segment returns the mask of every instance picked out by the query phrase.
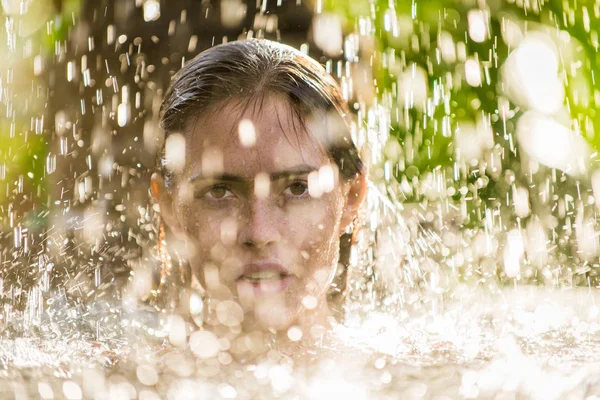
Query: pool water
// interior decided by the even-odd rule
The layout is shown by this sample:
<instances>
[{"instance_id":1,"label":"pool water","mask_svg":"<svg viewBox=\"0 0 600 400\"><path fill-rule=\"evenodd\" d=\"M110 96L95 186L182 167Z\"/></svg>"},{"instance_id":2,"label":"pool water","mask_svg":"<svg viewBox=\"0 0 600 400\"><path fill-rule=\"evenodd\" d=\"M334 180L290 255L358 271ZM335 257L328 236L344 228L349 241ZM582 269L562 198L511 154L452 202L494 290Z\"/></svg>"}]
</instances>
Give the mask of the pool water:
<instances>
[{"instance_id":1,"label":"pool water","mask_svg":"<svg viewBox=\"0 0 600 400\"><path fill-rule=\"evenodd\" d=\"M447 304L444 310L436 314L416 316L394 316L375 312L359 324L349 319L347 326L335 327L339 348L324 348L321 354L298 361L273 351L257 361L240 364L221 354L213 358L199 359L185 349L176 349L161 343L160 339L142 340L134 333L104 340L19 338L1 340L0 359L2 363L0 392L3 399L8 398L181 399L249 398L318 399L344 398L349 399L595 399L600 393L600 310L596 304L600 296L586 289L551 290L538 287L519 287L491 295L482 291L470 291L468 297Z\"/></svg>"}]
</instances>

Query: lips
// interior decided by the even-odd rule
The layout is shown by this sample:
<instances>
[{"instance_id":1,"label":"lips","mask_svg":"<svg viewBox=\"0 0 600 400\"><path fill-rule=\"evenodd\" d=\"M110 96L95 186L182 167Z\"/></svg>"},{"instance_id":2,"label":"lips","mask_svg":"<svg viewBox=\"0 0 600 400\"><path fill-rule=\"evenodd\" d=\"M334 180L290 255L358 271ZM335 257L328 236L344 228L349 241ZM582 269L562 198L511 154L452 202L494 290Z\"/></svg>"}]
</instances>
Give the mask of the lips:
<instances>
[{"instance_id":1,"label":"lips","mask_svg":"<svg viewBox=\"0 0 600 400\"><path fill-rule=\"evenodd\" d=\"M278 280L288 275L286 274L271 270L261 271L251 272L243 275L241 278L251 281L274 280Z\"/></svg>"},{"instance_id":2,"label":"lips","mask_svg":"<svg viewBox=\"0 0 600 400\"><path fill-rule=\"evenodd\" d=\"M286 289L293 280L293 276L290 271L281 264L275 261L269 260L261 260L248 263L243 266L241 274L236 281L240 289L245 291L252 290L255 295L276 294L281 292Z\"/></svg>"},{"instance_id":3,"label":"lips","mask_svg":"<svg viewBox=\"0 0 600 400\"><path fill-rule=\"evenodd\" d=\"M248 263L243 266L242 271L238 279L255 279L259 280L264 279L278 279L283 276L291 275L290 271L278 262L271 260L261 260L259 261L255 261Z\"/></svg>"}]
</instances>

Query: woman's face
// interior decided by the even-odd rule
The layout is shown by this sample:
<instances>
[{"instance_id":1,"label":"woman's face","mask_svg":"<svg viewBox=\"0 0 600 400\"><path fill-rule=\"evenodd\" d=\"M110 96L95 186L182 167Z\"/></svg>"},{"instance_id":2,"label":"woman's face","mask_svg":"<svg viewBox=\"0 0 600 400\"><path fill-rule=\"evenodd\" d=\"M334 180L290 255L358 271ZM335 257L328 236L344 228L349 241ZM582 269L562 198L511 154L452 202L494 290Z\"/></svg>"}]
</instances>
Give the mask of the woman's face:
<instances>
[{"instance_id":1,"label":"woman's face","mask_svg":"<svg viewBox=\"0 0 600 400\"><path fill-rule=\"evenodd\" d=\"M263 327L284 328L294 323L309 309L309 314L327 307L326 294L336 271L339 254L340 236L354 216L364 193L364 179L359 186L339 179L337 166L329 156L295 120L286 101L273 95L266 98L259 112L253 112L252 103L239 119L242 106L225 105L209 118L199 118L185 135L185 165L176 175L167 195L159 196L163 217L185 243L193 273L212 298L236 300L245 311L245 323L252 321ZM167 142L167 161L183 154L169 154L170 146ZM327 123L314 124L315 130L326 129ZM313 138L324 133L314 131Z\"/></svg>"}]
</instances>

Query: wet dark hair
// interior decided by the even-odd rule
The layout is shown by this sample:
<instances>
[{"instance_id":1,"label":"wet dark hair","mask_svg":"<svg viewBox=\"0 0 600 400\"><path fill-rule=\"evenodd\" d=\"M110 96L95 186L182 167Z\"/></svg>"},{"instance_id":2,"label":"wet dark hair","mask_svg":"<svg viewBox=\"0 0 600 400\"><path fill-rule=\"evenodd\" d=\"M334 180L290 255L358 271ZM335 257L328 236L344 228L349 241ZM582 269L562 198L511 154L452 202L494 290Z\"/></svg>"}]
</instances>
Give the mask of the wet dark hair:
<instances>
[{"instance_id":1,"label":"wet dark hair","mask_svg":"<svg viewBox=\"0 0 600 400\"><path fill-rule=\"evenodd\" d=\"M166 138L172 132L183 133L190 121L206 113L214 112L217 106L233 101L238 102L247 100L246 107L252 101L262 100L266 95L277 94L288 100L295 117L305 131L307 118L319 113L326 113L334 118L331 131L327 132L327 138L313 138L326 143L326 147L331 157L336 163L342 176L351 179L363 172L364 166L352 141L349 130L349 111L338 84L317 62L294 48L280 43L262 40L235 41L213 47L201 53L186 64L173 78L172 83L164 98L161 108L161 126Z\"/></svg>"},{"instance_id":2,"label":"wet dark hair","mask_svg":"<svg viewBox=\"0 0 600 400\"><path fill-rule=\"evenodd\" d=\"M219 45L204 51L190 61L173 77L171 85L162 102L160 124L166 139L170 133L186 133L186 128L198 118L218 111L220 106L233 102L248 107L251 103L260 104L267 95L278 95L288 101L295 118L306 132L308 118L328 115L333 121L328 127L327 137L312 138L322 144L339 168L341 177L350 180L365 172L365 167L351 138L349 127L350 117L348 108L338 84L318 62L292 47L268 40L237 41ZM343 272L347 270L352 234L346 234L341 237L340 252L340 264L344 265ZM342 282L334 282L340 295L346 289L346 273L342 273ZM161 172L168 179L168 172L164 166L164 146L159 156Z\"/></svg>"}]
</instances>

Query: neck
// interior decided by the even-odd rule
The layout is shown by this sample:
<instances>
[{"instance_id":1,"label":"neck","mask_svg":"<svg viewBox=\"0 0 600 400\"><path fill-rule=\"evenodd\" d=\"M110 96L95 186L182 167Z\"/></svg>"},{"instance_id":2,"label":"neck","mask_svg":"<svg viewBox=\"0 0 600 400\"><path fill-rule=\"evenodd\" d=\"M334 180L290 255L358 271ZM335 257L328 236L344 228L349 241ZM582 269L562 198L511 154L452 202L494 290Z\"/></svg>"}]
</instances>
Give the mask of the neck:
<instances>
[{"instance_id":1,"label":"neck","mask_svg":"<svg viewBox=\"0 0 600 400\"><path fill-rule=\"evenodd\" d=\"M293 358L300 357L306 353L311 354L313 349L329 347L331 339L331 330L335 324L335 320L326 299L324 297L313 310L304 310L295 320L287 321L282 327L266 327L254 318L247 316L242 325L242 335L258 331L262 331L266 346L259 352L250 357L259 356L264 351L265 356L270 350L274 350L282 354Z\"/></svg>"},{"instance_id":2,"label":"neck","mask_svg":"<svg viewBox=\"0 0 600 400\"><path fill-rule=\"evenodd\" d=\"M319 306L312 310L307 310L302 313L294 323L290 324L287 328L275 330L274 338L277 350L289 356L294 357L312 349L327 347L331 338L330 334L332 329L335 324L335 319L325 299Z\"/></svg>"}]
</instances>

